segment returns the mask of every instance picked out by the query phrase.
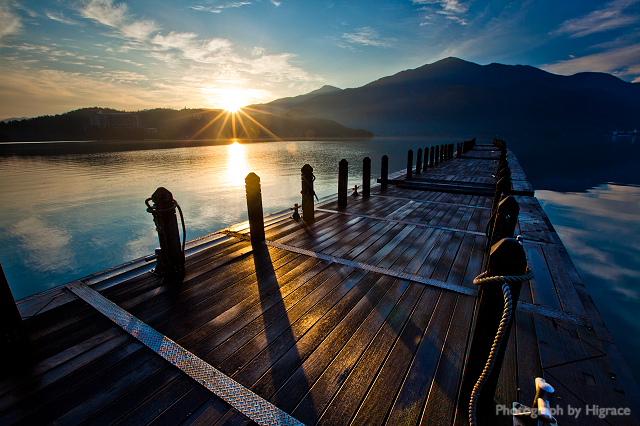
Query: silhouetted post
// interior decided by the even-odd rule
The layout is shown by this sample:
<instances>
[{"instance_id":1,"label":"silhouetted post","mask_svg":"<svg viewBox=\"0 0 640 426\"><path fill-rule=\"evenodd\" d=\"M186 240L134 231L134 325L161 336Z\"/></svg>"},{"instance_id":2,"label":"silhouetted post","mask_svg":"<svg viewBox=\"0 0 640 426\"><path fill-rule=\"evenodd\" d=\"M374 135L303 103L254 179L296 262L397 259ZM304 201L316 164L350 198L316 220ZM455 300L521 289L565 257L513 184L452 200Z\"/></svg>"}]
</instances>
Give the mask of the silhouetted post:
<instances>
[{"instance_id":1,"label":"silhouetted post","mask_svg":"<svg viewBox=\"0 0 640 426\"><path fill-rule=\"evenodd\" d=\"M467 412L470 398L473 388L483 371L500 324L504 307L503 292L499 283L491 283L480 286L477 316L461 387L459 403L459 410L460 416ZM477 417L479 425L488 424L487 422L495 413L493 400L499 375L501 370L505 351L516 309L522 283L508 283L513 302L511 313L511 320L508 325L491 372L481 391L477 406ZM526 255L519 242L511 238L504 238L491 248L486 277L503 276L517 276L525 274L527 265Z\"/></svg>"},{"instance_id":2,"label":"silhouetted post","mask_svg":"<svg viewBox=\"0 0 640 426\"><path fill-rule=\"evenodd\" d=\"M27 359L27 355L30 349L30 341L28 336L25 331L19 311L16 304L7 280L1 265L0 266L0 332L2 337L0 347L0 359L2 362L2 371L6 371L17 362L23 361Z\"/></svg>"},{"instance_id":3,"label":"silhouetted post","mask_svg":"<svg viewBox=\"0 0 640 426\"><path fill-rule=\"evenodd\" d=\"M452 142L450 145L449 154L449 158L452 159L454 158L454 145Z\"/></svg>"},{"instance_id":4,"label":"silhouetted post","mask_svg":"<svg viewBox=\"0 0 640 426\"><path fill-rule=\"evenodd\" d=\"M428 158L429 160L429 148L427 147L425 147L424 152L424 157L423 168L422 168L424 172L426 172L429 164Z\"/></svg>"},{"instance_id":5,"label":"silhouetted post","mask_svg":"<svg viewBox=\"0 0 640 426\"><path fill-rule=\"evenodd\" d=\"M371 160L368 156L363 159L363 171L362 194L363 197L370 197L370 193L371 171Z\"/></svg>"},{"instance_id":6,"label":"silhouetted post","mask_svg":"<svg viewBox=\"0 0 640 426\"><path fill-rule=\"evenodd\" d=\"M407 170L406 179L408 180L412 178L413 166L413 151L409 149L407 156Z\"/></svg>"},{"instance_id":7,"label":"silhouetted post","mask_svg":"<svg viewBox=\"0 0 640 426\"><path fill-rule=\"evenodd\" d=\"M172 193L163 187L159 187L154 193L151 198L146 200L147 207L147 211L152 213L158 234L160 249L160 255L157 261L166 279L178 282L182 282L185 275L185 256L179 233L176 211L177 203L173 198ZM155 204L151 207L148 202L150 199Z\"/></svg>"},{"instance_id":8,"label":"silhouetted post","mask_svg":"<svg viewBox=\"0 0 640 426\"><path fill-rule=\"evenodd\" d=\"M388 186L388 156L384 155L381 160L381 190L387 190Z\"/></svg>"},{"instance_id":9,"label":"silhouetted post","mask_svg":"<svg viewBox=\"0 0 640 426\"><path fill-rule=\"evenodd\" d=\"M440 158L439 146L437 144L435 147L435 159L434 166L437 166L439 162Z\"/></svg>"},{"instance_id":10,"label":"silhouetted post","mask_svg":"<svg viewBox=\"0 0 640 426\"><path fill-rule=\"evenodd\" d=\"M435 158L435 147L433 146L431 146L430 151L430 167L434 167L435 163L434 164Z\"/></svg>"},{"instance_id":11,"label":"silhouetted post","mask_svg":"<svg viewBox=\"0 0 640 426\"><path fill-rule=\"evenodd\" d=\"M493 201L492 206L492 214L495 212L501 199L503 194L510 195L511 191L511 180L509 176L504 176L503 178L499 179L496 185L496 190Z\"/></svg>"},{"instance_id":12,"label":"silhouetted post","mask_svg":"<svg viewBox=\"0 0 640 426\"><path fill-rule=\"evenodd\" d=\"M422 163L422 150L420 147L417 152L416 164L416 168L415 173L420 175Z\"/></svg>"},{"instance_id":13,"label":"silhouetted post","mask_svg":"<svg viewBox=\"0 0 640 426\"><path fill-rule=\"evenodd\" d=\"M308 224L314 222L314 191L313 184L314 180L313 169L309 164L305 164L301 169L301 179L302 191L301 189L302 198L303 220Z\"/></svg>"},{"instance_id":14,"label":"silhouetted post","mask_svg":"<svg viewBox=\"0 0 640 426\"><path fill-rule=\"evenodd\" d=\"M250 230L251 243L257 243L265 241L264 224L264 217L262 203L260 177L251 171L245 178L248 215Z\"/></svg>"},{"instance_id":15,"label":"silhouetted post","mask_svg":"<svg viewBox=\"0 0 640 426\"><path fill-rule=\"evenodd\" d=\"M347 197L348 175L348 163L346 159L342 159L339 163L338 191L338 206L343 207L347 207Z\"/></svg>"},{"instance_id":16,"label":"silhouetted post","mask_svg":"<svg viewBox=\"0 0 640 426\"><path fill-rule=\"evenodd\" d=\"M513 196L507 196L500 201L494 220L490 224L487 234L488 238L488 247L492 247L496 243L504 238L513 238L515 233L515 229L519 213L519 205Z\"/></svg>"},{"instance_id":17,"label":"silhouetted post","mask_svg":"<svg viewBox=\"0 0 640 426\"><path fill-rule=\"evenodd\" d=\"M445 146L443 143L440 147L440 162L444 162L445 150Z\"/></svg>"}]
</instances>

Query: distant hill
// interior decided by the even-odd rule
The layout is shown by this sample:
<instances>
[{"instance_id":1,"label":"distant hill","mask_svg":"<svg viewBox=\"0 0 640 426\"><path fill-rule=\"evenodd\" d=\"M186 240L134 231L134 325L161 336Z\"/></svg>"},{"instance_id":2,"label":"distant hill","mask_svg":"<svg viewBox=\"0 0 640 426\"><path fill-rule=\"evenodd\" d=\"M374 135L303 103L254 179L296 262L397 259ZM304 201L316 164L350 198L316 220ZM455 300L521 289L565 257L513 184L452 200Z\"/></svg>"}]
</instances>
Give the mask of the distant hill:
<instances>
[{"instance_id":1,"label":"distant hill","mask_svg":"<svg viewBox=\"0 0 640 426\"><path fill-rule=\"evenodd\" d=\"M352 129L331 120L305 117L300 118L273 114L253 114L252 120L241 115L242 121L236 118L234 131L234 121L230 116L225 120L225 112L220 110L194 109L175 110L171 109L155 109L133 112L119 111L107 108L92 107L71 111L60 115L46 116L0 124L0 142L21 141L99 140L187 139L265 138L272 138L273 134L280 138L347 138L372 137L373 133L363 129Z\"/></svg>"},{"instance_id":2,"label":"distant hill","mask_svg":"<svg viewBox=\"0 0 640 426\"><path fill-rule=\"evenodd\" d=\"M268 103L249 105L250 108L269 113L282 114L286 112L292 106L310 99L319 95L339 93L343 89L328 85L325 86L305 94L292 97L288 97L277 99Z\"/></svg>"},{"instance_id":3,"label":"distant hill","mask_svg":"<svg viewBox=\"0 0 640 426\"><path fill-rule=\"evenodd\" d=\"M314 116L335 120L347 126L367 128L378 135L490 134L605 134L612 130L640 128L640 83L629 83L609 74L599 73L581 73L571 76L560 76L529 66L493 64L483 66L455 58L447 58L434 63L379 79L364 86L331 94L321 94L290 106L299 117L302 111Z\"/></svg>"}]
</instances>

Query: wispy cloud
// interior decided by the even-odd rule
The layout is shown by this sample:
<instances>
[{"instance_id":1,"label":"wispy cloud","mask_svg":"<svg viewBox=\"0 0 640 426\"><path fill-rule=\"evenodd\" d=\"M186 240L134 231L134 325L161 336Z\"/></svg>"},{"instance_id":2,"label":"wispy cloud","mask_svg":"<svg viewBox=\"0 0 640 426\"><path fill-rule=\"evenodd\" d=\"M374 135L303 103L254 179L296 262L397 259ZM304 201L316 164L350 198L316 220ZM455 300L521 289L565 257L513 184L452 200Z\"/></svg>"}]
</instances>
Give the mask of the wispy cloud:
<instances>
[{"instance_id":1,"label":"wispy cloud","mask_svg":"<svg viewBox=\"0 0 640 426\"><path fill-rule=\"evenodd\" d=\"M467 12L469 8L468 3L463 3L458 0L412 0L413 4L424 6L418 10L433 12L438 15L444 16L445 18L460 24L463 25L467 25L467 21L461 16ZM433 17L432 15L426 15L425 17L426 21L424 21L419 25L430 25Z\"/></svg>"},{"instance_id":2,"label":"wispy cloud","mask_svg":"<svg viewBox=\"0 0 640 426\"><path fill-rule=\"evenodd\" d=\"M626 14L625 9L636 3L640 0L615 0L615 1L605 4L603 8L594 11L583 17L571 19L563 22L557 30L551 33L554 35L568 34L572 37L582 37L593 33L605 31L628 26L634 24L638 24L640 17L636 14Z\"/></svg>"},{"instance_id":3,"label":"wispy cloud","mask_svg":"<svg viewBox=\"0 0 640 426\"><path fill-rule=\"evenodd\" d=\"M551 72L566 75L571 75L580 72L604 72L611 73L620 77L640 74L640 43L604 51L598 53L542 65L541 68ZM636 77L632 82L640 82L640 77Z\"/></svg>"},{"instance_id":4,"label":"wispy cloud","mask_svg":"<svg viewBox=\"0 0 640 426\"><path fill-rule=\"evenodd\" d=\"M135 20L128 12L128 6L124 3L114 4L113 0L91 0L83 5L78 12L85 18L91 19L101 24L115 29L121 35L136 40L146 39L151 33L156 32L159 28L155 22L150 20Z\"/></svg>"},{"instance_id":5,"label":"wispy cloud","mask_svg":"<svg viewBox=\"0 0 640 426\"><path fill-rule=\"evenodd\" d=\"M384 48L393 46L393 45L397 40L393 38L381 38L378 34L376 30L370 27L363 27L355 29L353 33L342 33L341 39L352 45L356 45L380 47ZM341 43L339 47L349 47Z\"/></svg>"},{"instance_id":6,"label":"wispy cloud","mask_svg":"<svg viewBox=\"0 0 640 426\"><path fill-rule=\"evenodd\" d=\"M280 1L272 0L271 1L272 5L273 4L277 7L281 5L281 2Z\"/></svg>"},{"instance_id":7,"label":"wispy cloud","mask_svg":"<svg viewBox=\"0 0 640 426\"><path fill-rule=\"evenodd\" d=\"M253 3L250 1L237 1L228 3L214 6L201 6L203 5L190 6L191 9L199 11L204 11L214 13L221 13L224 9L241 7L246 5L250 5Z\"/></svg>"},{"instance_id":8,"label":"wispy cloud","mask_svg":"<svg viewBox=\"0 0 640 426\"><path fill-rule=\"evenodd\" d=\"M14 13L9 1L5 0L0 0L0 39L10 34L15 34L21 31L22 25L21 21L19 16Z\"/></svg>"},{"instance_id":9,"label":"wispy cloud","mask_svg":"<svg viewBox=\"0 0 640 426\"><path fill-rule=\"evenodd\" d=\"M63 23L69 25L75 25L79 24L78 22L71 19L67 18L60 12L56 13L50 12L46 12L45 14L49 19Z\"/></svg>"}]
</instances>

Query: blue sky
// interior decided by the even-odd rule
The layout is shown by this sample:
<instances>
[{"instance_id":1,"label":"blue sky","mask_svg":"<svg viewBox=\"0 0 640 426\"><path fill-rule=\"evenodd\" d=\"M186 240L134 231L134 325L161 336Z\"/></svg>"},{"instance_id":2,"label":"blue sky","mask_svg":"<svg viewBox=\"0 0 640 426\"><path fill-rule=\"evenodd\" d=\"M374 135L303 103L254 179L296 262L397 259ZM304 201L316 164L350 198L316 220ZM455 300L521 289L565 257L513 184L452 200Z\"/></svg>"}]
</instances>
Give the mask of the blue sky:
<instances>
[{"instance_id":1,"label":"blue sky","mask_svg":"<svg viewBox=\"0 0 640 426\"><path fill-rule=\"evenodd\" d=\"M557 0L494 1L476 0L334 1L252 0L156 0L152 1L86 0L0 0L0 118L55 114L82 107L99 106L130 110L160 107L220 107L231 97L246 103L269 101L280 97L299 95L328 84L343 88L358 87L376 79L452 56L482 64L495 63L532 65L559 74L569 75L584 71L610 72L625 80L640 82L640 0L589 1Z\"/></svg>"}]
</instances>

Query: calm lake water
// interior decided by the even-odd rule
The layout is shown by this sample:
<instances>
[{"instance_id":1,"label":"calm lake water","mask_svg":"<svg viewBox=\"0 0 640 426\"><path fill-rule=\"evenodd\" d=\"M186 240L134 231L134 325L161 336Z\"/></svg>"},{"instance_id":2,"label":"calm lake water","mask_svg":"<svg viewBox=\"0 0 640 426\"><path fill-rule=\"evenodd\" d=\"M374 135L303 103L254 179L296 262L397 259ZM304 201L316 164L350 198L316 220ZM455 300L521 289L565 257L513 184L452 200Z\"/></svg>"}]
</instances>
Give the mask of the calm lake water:
<instances>
[{"instance_id":1,"label":"calm lake water","mask_svg":"<svg viewBox=\"0 0 640 426\"><path fill-rule=\"evenodd\" d=\"M160 186L168 187L183 209L189 240L246 220L244 177L252 171L261 176L264 213L285 209L300 201L300 168L307 162L314 167L316 193L321 197L337 192L337 173L339 160L346 157L350 166L349 187L361 183L361 164L365 155L372 158L373 180L379 175L381 155L390 156L390 171L406 168L406 151L444 143L462 141L466 138L376 138L369 141L310 141L215 145L184 146L185 142L123 143L84 142L12 144L0 146L0 195L4 203L0 215L0 260L16 300L38 292L151 253L158 243L151 215L146 212L144 201ZM505 138L516 155L536 190L536 194L566 246L607 325L637 378L640 379L640 363L635 355L640 352L640 216L640 142L613 143L605 138L560 138L552 140L541 138Z\"/></svg>"}]
</instances>

